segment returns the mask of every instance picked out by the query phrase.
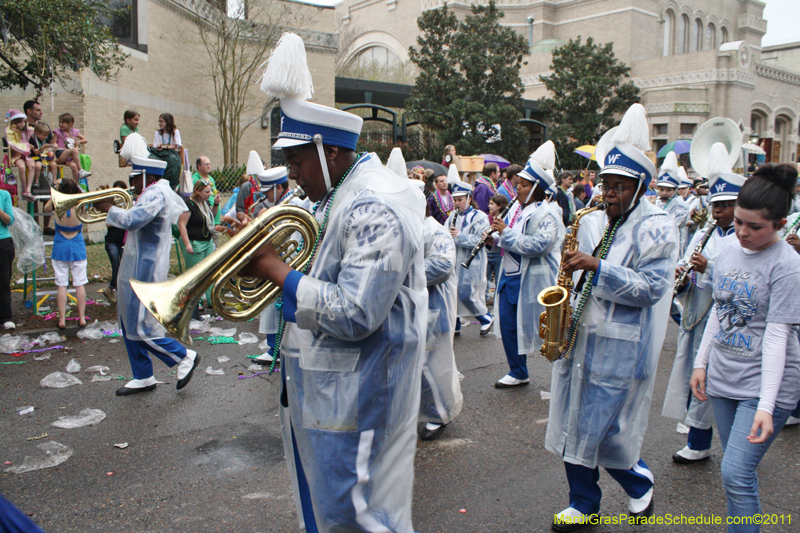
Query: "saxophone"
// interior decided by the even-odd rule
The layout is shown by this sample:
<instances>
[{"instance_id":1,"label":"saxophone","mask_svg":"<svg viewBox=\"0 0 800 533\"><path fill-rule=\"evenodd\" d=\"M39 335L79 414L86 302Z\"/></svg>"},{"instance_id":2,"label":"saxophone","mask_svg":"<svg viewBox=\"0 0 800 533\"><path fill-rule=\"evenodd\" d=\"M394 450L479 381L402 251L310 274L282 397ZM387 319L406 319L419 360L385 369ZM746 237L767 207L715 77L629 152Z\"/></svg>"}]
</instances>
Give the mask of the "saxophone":
<instances>
[{"instance_id":1,"label":"saxophone","mask_svg":"<svg viewBox=\"0 0 800 533\"><path fill-rule=\"evenodd\" d=\"M582 209L576 212L570 228L570 233L566 235L562 251L561 264L557 279L557 284L541 291L537 298L538 303L544 307L545 311L541 313L539 321L539 335L544 341L541 350L542 355L552 363L561 357L566 348L567 338L567 333L572 312L569 302L573 286L572 276L564 271L563 266L566 260L566 253L577 250L578 246L577 234L583 217L597 210L603 210L607 209L607 204L601 203L594 207Z\"/></svg>"}]
</instances>

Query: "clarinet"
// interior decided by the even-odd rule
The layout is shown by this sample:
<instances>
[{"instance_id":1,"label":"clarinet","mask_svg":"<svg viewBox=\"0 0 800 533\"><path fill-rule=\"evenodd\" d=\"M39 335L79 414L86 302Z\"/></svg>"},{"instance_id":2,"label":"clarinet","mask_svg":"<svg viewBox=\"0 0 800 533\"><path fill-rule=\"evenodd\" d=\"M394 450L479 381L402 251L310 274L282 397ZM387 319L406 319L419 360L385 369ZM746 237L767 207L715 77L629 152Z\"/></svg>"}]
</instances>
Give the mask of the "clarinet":
<instances>
[{"instance_id":1,"label":"clarinet","mask_svg":"<svg viewBox=\"0 0 800 533\"><path fill-rule=\"evenodd\" d=\"M469 269L471 263L486 243L492 234L491 228L481 239L477 245L472 250L470 255L466 261L462 262L462 267ZM512 208L518 201L518 197L516 197L498 214L498 218L502 220L508 214Z\"/></svg>"},{"instance_id":2,"label":"clarinet","mask_svg":"<svg viewBox=\"0 0 800 533\"><path fill-rule=\"evenodd\" d=\"M797 234L799 229L800 229L800 215L798 215L798 217L787 232L783 239L787 239L790 235Z\"/></svg>"},{"instance_id":3,"label":"clarinet","mask_svg":"<svg viewBox=\"0 0 800 533\"><path fill-rule=\"evenodd\" d=\"M708 231L698 243L694 250L692 255L701 253L710 239L717 226L717 222L715 221L708 227ZM680 289L687 280L694 268L691 263L680 275L676 280L673 292L673 298L676 297Z\"/></svg>"}]
</instances>

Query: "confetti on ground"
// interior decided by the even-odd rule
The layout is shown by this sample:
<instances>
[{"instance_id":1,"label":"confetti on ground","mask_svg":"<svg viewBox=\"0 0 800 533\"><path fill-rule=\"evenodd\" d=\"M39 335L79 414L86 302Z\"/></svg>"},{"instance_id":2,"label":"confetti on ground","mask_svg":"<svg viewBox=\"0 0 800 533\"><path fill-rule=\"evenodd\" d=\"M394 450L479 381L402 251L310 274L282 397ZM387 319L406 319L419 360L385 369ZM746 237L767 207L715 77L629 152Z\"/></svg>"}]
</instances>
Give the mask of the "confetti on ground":
<instances>
[{"instance_id":1,"label":"confetti on ground","mask_svg":"<svg viewBox=\"0 0 800 533\"><path fill-rule=\"evenodd\" d=\"M31 437L26 440L30 441L39 440L49 437L48 433L44 433L36 437Z\"/></svg>"},{"instance_id":2,"label":"confetti on ground","mask_svg":"<svg viewBox=\"0 0 800 533\"><path fill-rule=\"evenodd\" d=\"M43 352L56 349L64 349L66 347L59 345L52 346L34 350L26 350L9 354L15 357L20 357L25 354Z\"/></svg>"},{"instance_id":3,"label":"confetti on ground","mask_svg":"<svg viewBox=\"0 0 800 533\"><path fill-rule=\"evenodd\" d=\"M271 373L270 371L261 371L263 372L258 372L251 375L240 375L239 374L238 379L242 379L251 378L259 375L266 374L268 374L267 375Z\"/></svg>"},{"instance_id":4,"label":"confetti on ground","mask_svg":"<svg viewBox=\"0 0 800 533\"><path fill-rule=\"evenodd\" d=\"M227 336L211 336L209 337L197 337L193 340L204 340L212 344L239 344L233 337Z\"/></svg>"},{"instance_id":5,"label":"confetti on ground","mask_svg":"<svg viewBox=\"0 0 800 533\"><path fill-rule=\"evenodd\" d=\"M24 364L28 362L26 361L15 361L11 362L0 362L0 364L6 365L17 364Z\"/></svg>"}]
</instances>

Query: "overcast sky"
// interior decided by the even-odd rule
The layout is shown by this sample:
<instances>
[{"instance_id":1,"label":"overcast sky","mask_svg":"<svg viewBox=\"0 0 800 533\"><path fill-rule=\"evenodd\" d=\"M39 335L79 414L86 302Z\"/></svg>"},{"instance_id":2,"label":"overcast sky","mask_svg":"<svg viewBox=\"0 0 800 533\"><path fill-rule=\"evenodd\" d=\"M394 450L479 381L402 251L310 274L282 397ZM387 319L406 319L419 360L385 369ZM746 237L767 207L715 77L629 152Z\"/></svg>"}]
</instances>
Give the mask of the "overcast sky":
<instances>
[{"instance_id":1,"label":"overcast sky","mask_svg":"<svg viewBox=\"0 0 800 533\"><path fill-rule=\"evenodd\" d=\"M766 46L791 42L800 41L800 0L763 0L766 4L763 16L768 22L768 29L767 33L762 40L762 45ZM303 0L307 2L322 5L334 5L340 3L342 0Z\"/></svg>"}]
</instances>

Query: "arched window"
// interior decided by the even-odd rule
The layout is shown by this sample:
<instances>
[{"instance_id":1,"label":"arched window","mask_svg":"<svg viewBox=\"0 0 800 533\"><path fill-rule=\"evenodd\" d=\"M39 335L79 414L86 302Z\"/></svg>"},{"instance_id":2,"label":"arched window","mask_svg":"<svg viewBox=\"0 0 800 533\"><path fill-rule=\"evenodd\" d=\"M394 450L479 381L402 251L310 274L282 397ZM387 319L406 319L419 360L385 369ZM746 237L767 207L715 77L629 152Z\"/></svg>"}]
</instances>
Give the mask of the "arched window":
<instances>
[{"instance_id":1,"label":"arched window","mask_svg":"<svg viewBox=\"0 0 800 533\"><path fill-rule=\"evenodd\" d=\"M379 46L371 46L361 51L356 58L356 62L361 66L368 66L376 63L381 66L389 66L400 63L400 59L399 56L384 46Z\"/></svg>"},{"instance_id":2,"label":"arched window","mask_svg":"<svg viewBox=\"0 0 800 533\"><path fill-rule=\"evenodd\" d=\"M721 43L719 44L726 44L728 41L728 32L727 28L723 27L722 26L721 33Z\"/></svg>"},{"instance_id":3,"label":"arched window","mask_svg":"<svg viewBox=\"0 0 800 533\"><path fill-rule=\"evenodd\" d=\"M673 54L673 34L675 27L675 16L673 10L667 10L664 25L664 35L663 56L667 56Z\"/></svg>"},{"instance_id":4,"label":"arched window","mask_svg":"<svg viewBox=\"0 0 800 533\"><path fill-rule=\"evenodd\" d=\"M691 48L691 52L696 52L702 50L702 42L703 30L702 32L703 25L701 19L695 19L692 32Z\"/></svg>"},{"instance_id":5,"label":"arched window","mask_svg":"<svg viewBox=\"0 0 800 533\"><path fill-rule=\"evenodd\" d=\"M709 50L714 50L716 47L716 32L714 24L710 23L706 28L705 37L705 44L704 49Z\"/></svg>"},{"instance_id":6,"label":"arched window","mask_svg":"<svg viewBox=\"0 0 800 533\"><path fill-rule=\"evenodd\" d=\"M689 35L690 25L688 17L686 15L682 15L679 20L678 27L676 48L678 54L684 54L688 52Z\"/></svg>"}]
</instances>

